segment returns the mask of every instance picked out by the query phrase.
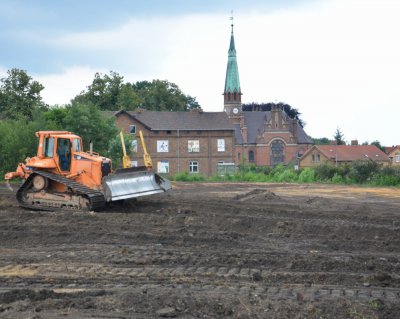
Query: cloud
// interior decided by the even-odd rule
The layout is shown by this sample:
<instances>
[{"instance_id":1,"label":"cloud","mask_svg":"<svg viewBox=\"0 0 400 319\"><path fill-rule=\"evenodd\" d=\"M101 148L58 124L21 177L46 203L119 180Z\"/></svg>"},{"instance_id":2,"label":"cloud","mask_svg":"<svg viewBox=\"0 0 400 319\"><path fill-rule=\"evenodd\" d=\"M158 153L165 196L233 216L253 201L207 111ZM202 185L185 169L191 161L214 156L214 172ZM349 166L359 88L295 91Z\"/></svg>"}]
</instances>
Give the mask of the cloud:
<instances>
[{"instance_id":1,"label":"cloud","mask_svg":"<svg viewBox=\"0 0 400 319\"><path fill-rule=\"evenodd\" d=\"M393 0L333 0L321 2L306 2L301 5L281 7L275 10L254 10L235 12L234 28L240 78L243 94L243 102L260 102L283 101L299 109L307 123L306 130L310 135L317 137L331 137L336 127L340 127L348 140L355 138L372 141L378 139L385 144L400 143L393 138L393 129L400 114L398 108L400 98L398 93L400 68L400 39L396 31L400 29L400 2ZM37 72L35 78L45 85L44 98L48 104L64 104L89 85L97 72L107 73L111 70L118 72L128 81L132 82L157 78L176 83L185 93L195 97L206 111L223 111L223 92L230 33L229 14L207 14L203 13L162 16L136 16L114 27L92 32L72 32L42 36L40 40L60 54L56 57L63 69L43 76Z\"/></svg>"},{"instance_id":2,"label":"cloud","mask_svg":"<svg viewBox=\"0 0 400 319\"><path fill-rule=\"evenodd\" d=\"M94 78L94 74L97 72L106 72L103 70L93 69L87 66L75 66L65 69L62 73L58 73L45 75L34 75L33 78L43 84L45 88L41 94L45 102L50 105L54 105L56 104L61 105L68 104L72 98L73 98L90 85Z\"/></svg>"}]
</instances>

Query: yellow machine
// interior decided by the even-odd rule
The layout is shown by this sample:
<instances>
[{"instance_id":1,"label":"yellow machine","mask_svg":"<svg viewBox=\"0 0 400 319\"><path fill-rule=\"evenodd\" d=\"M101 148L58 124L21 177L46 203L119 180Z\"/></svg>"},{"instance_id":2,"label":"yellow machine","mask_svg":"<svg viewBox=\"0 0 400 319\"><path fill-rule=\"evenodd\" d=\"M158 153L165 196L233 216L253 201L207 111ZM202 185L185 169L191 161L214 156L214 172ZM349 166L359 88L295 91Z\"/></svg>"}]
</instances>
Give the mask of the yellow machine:
<instances>
[{"instance_id":1,"label":"yellow machine","mask_svg":"<svg viewBox=\"0 0 400 319\"><path fill-rule=\"evenodd\" d=\"M37 155L31 158L27 158L25 163L20 163L15 172L9 172L4 176L7 181L17 177L25 180L17 191L16 197L21 206L33 209L47 210L64 209L84 210L100 209L108 202L139 197L164 192L172 188L170 181L151 171L151 160L145 147L143 136L140 131L140 136L145 152L145 167L131 167L129 158L126 154L125 144L122 143L124 155L124 168L112 172L111 160L91 151L84 153L81 138L73 133L65 131L41 131L35 133L39 140ZM123 134L121 138L123 143Z\"/></svg>"}]
</instances>

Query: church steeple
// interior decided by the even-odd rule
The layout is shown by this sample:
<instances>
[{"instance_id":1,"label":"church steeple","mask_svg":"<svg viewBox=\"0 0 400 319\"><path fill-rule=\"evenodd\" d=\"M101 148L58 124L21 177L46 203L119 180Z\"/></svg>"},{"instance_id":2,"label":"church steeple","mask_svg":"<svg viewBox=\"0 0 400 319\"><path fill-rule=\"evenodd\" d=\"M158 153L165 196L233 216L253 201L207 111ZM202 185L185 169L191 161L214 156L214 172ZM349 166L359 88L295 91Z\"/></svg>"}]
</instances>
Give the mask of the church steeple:
<instances>
[{"instance_id":1,"label":"church steeple","mask_svg":"<svg viewBox=\"0 0 400 319\"><path fill-rule=\"evenodd\" d=\"M231 33L230 44L228 54L228 62L227 66L225 83L224 92L224 108L225 112L229 115L234 115L238 114L241 110L241 94L242 96L240 85L238 68L236 55L236 51L234 39L233 28L233 22L231 25ZM233 17L230 18L233 20Z\"/></svg>"}]
</instances>

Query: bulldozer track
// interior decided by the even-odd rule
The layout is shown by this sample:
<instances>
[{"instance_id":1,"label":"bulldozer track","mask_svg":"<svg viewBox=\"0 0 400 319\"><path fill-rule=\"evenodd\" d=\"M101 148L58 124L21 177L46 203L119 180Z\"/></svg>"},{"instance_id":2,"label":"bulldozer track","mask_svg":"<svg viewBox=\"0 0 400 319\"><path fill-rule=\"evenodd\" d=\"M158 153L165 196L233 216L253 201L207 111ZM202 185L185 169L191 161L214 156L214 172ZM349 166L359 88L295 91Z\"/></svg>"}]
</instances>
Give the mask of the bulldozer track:
<instances>
[{"instance_id":1,"label":"bulldozer track","mask_svg":"<svg viewBox=\"0 0 400 319\"><path fill-rule=\"evenodd\" d=\"M67 209L76 210L76 207L70 207L67 205L56 207L53 205L45 206L47 205L40 205L27 203L24 198L24 193L28 190L35 175L40 175L50 180L66 185L69 190L74 194L85 197L89 200L89 206L81 209L82 210L95 210L104 207L105 203L104 195L100 192L96 190L87 187L62 176L43 171L34 171L20 187L17 191L16 198L20 205L26 208L37 210L37 209L44 210L54 211L55 210L63 210Z\"/></svg>"},{"instance_id":2,"label":"bulldozer track","mask_svg":"<svg viewBox=\"0 0 400 319\"><path fill-rule=\"evenodd\" d=\"M77 289L90 289L94 286L111 289L119 287L133 287L137 289L145 287L156 289L183 289L206 293L233 294L249 296L254 295L271 299L290 299L299 300L299 298L313 300L348 298L359 300L368 300L376 298L393 302L400 302L400 288L395 288L330 285L313 284L308 286L303 284L289 282L282 285L277 285L266 280L254 281L254 274L259 273L263 275L261 269L218 267L139 267L135 268L127 267L113 267L95 264L79 265L63 264L57 265L31 264L19 268L20 273L35 273L34 279L27 276L23 279L29 280L31 286L36 289L55 289L65 285ZM15 287L24 288L24 282L13 279L3 284L2 288L6 290ZM0 266L0 276L16 266L17 265Z\"/></svg>"},{"instance_id":3,"label":"bulldozer track","mask_svg":"<svg viewBox=\"0 0 400 319\"><path fill-rule=\"evenodd\" d=\"M341 200L336 202L319 197L312 201L307 197L284 197L268 200L256 197L247 202L233 199L240 189L235 184L203 187L206 192L202 196L195 183L192 192L178 191L155 198L146 197L136 202L108 206L105 213L75 211L33 212L13 207L0 207L0 317L11 318L19 317L72 318L225 318L376 318L397 319L400 312L400 229L398 201L367 205L363 201ZM249 187L241 192L248 193Z\"/></svg>"}]
</instances>

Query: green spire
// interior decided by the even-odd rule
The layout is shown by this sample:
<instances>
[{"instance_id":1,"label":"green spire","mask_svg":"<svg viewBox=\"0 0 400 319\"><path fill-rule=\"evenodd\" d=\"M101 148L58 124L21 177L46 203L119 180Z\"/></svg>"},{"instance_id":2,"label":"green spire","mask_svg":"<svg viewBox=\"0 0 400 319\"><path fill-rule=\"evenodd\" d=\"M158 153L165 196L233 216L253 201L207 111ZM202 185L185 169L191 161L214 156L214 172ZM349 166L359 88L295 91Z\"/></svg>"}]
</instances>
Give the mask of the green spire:
<instances>
[{"instance_id":1,"label":"green spire","mask_svg":"<svg viewBox=\"0 0 400 319\"><path fill-rule=\"evenodd\" d=\"M241 92L238 69L236 56L236 52L233 31L233 24L230 26L232 27L230 43L228 54L228 61L226 74L225 87L224 93L233 92L241 93Z\"/></svg>"}]
</instances>

